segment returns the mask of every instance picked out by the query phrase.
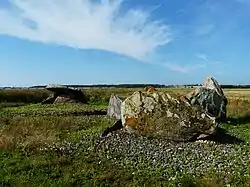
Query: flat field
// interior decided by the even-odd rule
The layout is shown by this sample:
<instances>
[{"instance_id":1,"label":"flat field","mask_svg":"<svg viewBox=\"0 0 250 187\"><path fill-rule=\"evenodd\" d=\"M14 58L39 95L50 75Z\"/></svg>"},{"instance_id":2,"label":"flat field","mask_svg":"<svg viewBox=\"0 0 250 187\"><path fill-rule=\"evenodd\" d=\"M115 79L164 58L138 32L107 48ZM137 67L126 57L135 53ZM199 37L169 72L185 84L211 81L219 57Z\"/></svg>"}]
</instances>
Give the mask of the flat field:
<instances>
[{"instance_id":1,"label":"flat field","mask_svg":"<svg viewBox=\"0 0 250 187\"><path fill-rule=\"evenodd\" d=\"M88 104L74 104L42 105L38 103L48 96L48 92L41 90L8 90L0 91L0 186L101 186L208 186L212 187L221 186L250 187L250 89L223 89L229 101L227 108L228 112L228 122L221 125L221 131L227 134L220 141L176 142L129 135L121 131L116 132L103 139L100 135L104 129L112 125L115 121L106 117L105 114L110 94L117 94L123 99L138 89L92 88L83 91L88 99ZM194 89L172 88L162 88L161 90L177 97Z\"/></svg>"}]
</instances>

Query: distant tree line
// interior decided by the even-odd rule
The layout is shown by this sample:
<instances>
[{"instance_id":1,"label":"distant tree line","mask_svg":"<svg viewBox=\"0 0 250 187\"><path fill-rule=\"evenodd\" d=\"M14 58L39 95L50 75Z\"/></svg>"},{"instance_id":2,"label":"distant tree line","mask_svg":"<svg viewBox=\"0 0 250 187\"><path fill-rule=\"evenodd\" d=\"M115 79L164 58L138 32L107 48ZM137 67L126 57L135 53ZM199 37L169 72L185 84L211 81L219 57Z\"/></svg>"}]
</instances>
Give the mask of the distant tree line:
<instances>
[{"instance_id":1,"label":"distant tree line","mask_svg":"<svg viewBox=\"0 0 250 187\"><path fill-rule=\"evenodd\" d=\"M221 85L222 88L250 88L250 85Z\"/></svg>"},{"instance_id":2,"label":"distant tree line","mask_svg":"<svg viewBox=\"0 0 250 187\"><path fill-rule=\"evenodd\" d=\"M115 85L103 84L100 84L96 85L63 85L68 87L83 88L111 88L109 87L118 88L139 88L148 86L152 86L157 88L161 88L178 87L196 87L202 85L200 84L196 84L178 85L172 85L154 84L119 84ZM222 88L250 88L250 85L221 85ZM28 88L35 89L42 89L46 87L47 86L33 86Z\"/></svg>"}]
</instances>

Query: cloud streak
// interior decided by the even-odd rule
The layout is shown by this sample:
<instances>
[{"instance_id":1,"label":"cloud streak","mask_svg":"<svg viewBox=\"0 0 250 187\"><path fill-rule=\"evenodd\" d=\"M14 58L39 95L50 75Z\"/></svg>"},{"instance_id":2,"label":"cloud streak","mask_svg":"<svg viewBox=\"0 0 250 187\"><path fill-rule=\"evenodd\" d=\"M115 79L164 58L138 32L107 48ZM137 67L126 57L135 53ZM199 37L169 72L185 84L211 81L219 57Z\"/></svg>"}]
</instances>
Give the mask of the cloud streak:
<instances>
[{"instance_id":1,"label":"cloud streak","mask_svg":"<svg viewBox=\"0 0 250 187\"><path fill-rule=\"evenodd\" d=\"M197 55L196 53L196 57L204 61L208 61L208 59L207 55L202 53L198 53Z\"/></svg>"},{"instance_id":2,"label":"cloud streak","mask_svg":"<svg viewBox=\"0 0 250 187\"><path fill-rule=\"evenodd\" d=\"M134 58L143 61L151 55L154 55L156 49L161 46L169 43L172 39L172 35L169 26L158 20L152 20L150 12L145 10L137 9L123 10L123 0L102 0L99 2L89 0L17 0L11 0L11 7L0 9L0 34L7 35L38 42L60 45L82 49L95 49L108 51Z\"/></svg>"},{"instance_id":3,"label":"cloud streak","mask_svg":"<svg viewBox=\"0 0 250 187\"><path fill-rule=\"evenodd\" d=\"M204 24L196 27L198 28L195 30L195 34L198 36L202 36L211 34L214 29L214 25L212 24Z\"/></svg>"},{"instance_id":4,"label":"cloud streak","mask_svg":"<svg viewBox=\"0 0 250 187\"><path fill-rule=\"evenodd\" d=\"M199 54L196 54L196 57L201 60L201 61L207 65L216 65L221 64L221 61L216 61L208 59L210 58L205 54L201 53L197 53Z\"/></svg>"},{"instance_id":5,"label":"cloud streak","mask_svg":"<svg viewBox=\"0 0 250 187\"><path fill-rule=\"evenodd\" d=\"M197 64L183 65L179 65L171 63L166 63L162 64L162 65L172 71L178 72L181 73L189 73L201 68L205 68L206 66L206 64L202 63L204 64Z\"/></svg>"},{"instance_id":6,"label":"cloud streak","mask_svg":"<svg viewBox=\"0 0 250 187\"><path fill-rule=\"evenodd\" d=\"M190 73L199 69L209 67L207 66L212 66L221 64L221 62L219 61L211 61L207 55L203 53L199 53L195 54L196 58L198 58L200 62L192 64L181 65L170 63L163 63L162 66L163 66L169 69L169 70L181 73L186 73L184 74Z\"/></svg>"}]
</instances>

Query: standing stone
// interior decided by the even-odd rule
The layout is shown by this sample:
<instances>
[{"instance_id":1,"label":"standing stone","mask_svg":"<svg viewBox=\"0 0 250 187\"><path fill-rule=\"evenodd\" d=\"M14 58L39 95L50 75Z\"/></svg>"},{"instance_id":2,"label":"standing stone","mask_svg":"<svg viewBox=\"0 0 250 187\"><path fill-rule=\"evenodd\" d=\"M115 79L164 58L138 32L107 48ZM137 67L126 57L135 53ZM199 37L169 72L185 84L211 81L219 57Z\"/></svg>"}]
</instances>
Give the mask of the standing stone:
<instances>
[{"instance_id":1,"label":"standing stone","mask_svg":"<svg viewBox=\"0 0 250 187\"><path fill-rule=\"evenodd\" d=\"M217 122L222 122L226 121L227 113L226 108L228 101L223 92L218 82L212 77L207 77L201 87L199 87L192 92L182 97L182 99L192 106L199 106L203 109L202 110L209 114L211 116L215 117Z\"/></svg>"},{"instance_id":2,"label":"standing stone","mask_svg":"<svg viewBox=\"0 0 250 187\"><path fill-rule=\"evenodd\" d=\"M107 112L107 116L111 118L117 119L117 120L121 119L121 105L122 101L119 97L115 95L111 95L110 100L109 98L109 103Z\"/></svg>"}]
</instances>

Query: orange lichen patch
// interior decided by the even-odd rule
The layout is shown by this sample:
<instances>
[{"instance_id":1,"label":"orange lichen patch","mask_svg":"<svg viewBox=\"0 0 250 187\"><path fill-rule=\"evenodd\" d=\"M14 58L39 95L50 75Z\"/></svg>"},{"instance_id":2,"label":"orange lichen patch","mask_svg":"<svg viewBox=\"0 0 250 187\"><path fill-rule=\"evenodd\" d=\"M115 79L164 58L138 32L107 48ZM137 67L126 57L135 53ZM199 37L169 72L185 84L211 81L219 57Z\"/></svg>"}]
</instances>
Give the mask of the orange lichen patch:
<instances>
[{"instance_id":1,"label":"orange lichen patch","mask_svg":"<svg viewBox=\"0 0 250 187\"><path fill-rule=\"evenodd\" d=\"M136 118L132 117L128 117L126 118L125 119L125 126L129 126L133 128L133 127L137 126L138 122L138 120Z\"/></svg>"},{"instance_id":2,"label":"orange lichen patch","mask_svg":"<svg viewBox=\"0 0 250 187\"><path fill-rule=\"evenodd\" d=\"M152 93L158 90L155 90L157 89L151 86L148 86L143 89L148 93Z\"/></svg>"}]
</instances>

